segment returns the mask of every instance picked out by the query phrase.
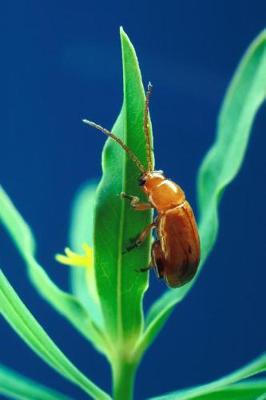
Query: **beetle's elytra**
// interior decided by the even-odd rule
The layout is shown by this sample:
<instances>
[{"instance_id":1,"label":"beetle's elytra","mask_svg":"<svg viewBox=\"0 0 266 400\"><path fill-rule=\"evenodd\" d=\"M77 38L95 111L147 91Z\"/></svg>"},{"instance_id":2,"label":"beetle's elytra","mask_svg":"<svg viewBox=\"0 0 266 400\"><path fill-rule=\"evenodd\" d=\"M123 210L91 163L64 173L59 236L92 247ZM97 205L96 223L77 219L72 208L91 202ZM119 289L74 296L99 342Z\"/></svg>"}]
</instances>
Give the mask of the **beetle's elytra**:
<instances>
[{"instance_id":1,"label":"beetle's elytra","mask_svg":"<svg viewBox=\"0 0 266 400\"><path fill-rule=\"evenodd\" d=\"M141 172L139 183L147 197L147 203L140 202L138 197L121 193L122 198L129 199L132 207L137 211L144 211L148 209L156 209L158 214L155 220L142 231L133 245L130 246L126 249L129 251L142 244L152 229L156 229L156 235L157 239L153 242L151 254L151 264L146 268L142 268L141 271L154 267L158 278L163 278L168 286L172 288L179 287L190 281L195 276L200 259L200 244L197 226L192 209L185 197L184 191L175 183L165 177L162 171L154 171L152 167L152 150L150 140L148 121L149 111L149 101L152 87L149 83L146 95L144 118L144 128L146 139L146 147L148 164L146 169L134 153L121 140L108 130L93 122L86 120L83 121L109 136L121 146L136 165Z\"/></svg>"}]
</instances>

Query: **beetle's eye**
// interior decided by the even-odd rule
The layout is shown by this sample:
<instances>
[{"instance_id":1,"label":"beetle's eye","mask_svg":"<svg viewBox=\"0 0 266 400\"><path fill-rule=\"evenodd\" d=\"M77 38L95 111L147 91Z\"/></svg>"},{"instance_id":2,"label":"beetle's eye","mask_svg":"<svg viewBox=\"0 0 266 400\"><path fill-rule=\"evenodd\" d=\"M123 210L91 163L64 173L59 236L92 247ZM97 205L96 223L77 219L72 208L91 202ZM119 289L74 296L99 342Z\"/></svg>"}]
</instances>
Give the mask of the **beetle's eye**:
<instances>
[{"instance_id":1,"label":"beetle's eye","mask_svg":"<svg viewBox=\"0 0 266 400\"><path fill-rule=\"evenodd\" d=\"M143 178L143 176L141 176L138 181L140 186L143 186L145 184L146 180L147 179Z\"/></svg>"}]
</instances>

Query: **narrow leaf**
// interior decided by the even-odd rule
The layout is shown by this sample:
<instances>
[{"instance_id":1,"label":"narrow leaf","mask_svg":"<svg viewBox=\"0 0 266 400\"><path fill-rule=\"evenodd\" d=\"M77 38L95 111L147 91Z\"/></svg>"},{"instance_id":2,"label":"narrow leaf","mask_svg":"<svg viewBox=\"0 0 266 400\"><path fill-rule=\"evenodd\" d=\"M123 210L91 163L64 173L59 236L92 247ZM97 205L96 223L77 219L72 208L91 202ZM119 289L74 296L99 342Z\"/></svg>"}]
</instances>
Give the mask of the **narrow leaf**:
<instances>
[{"instance_id":1,"label":"narrow leaf","mask_svg":"<svg viewBox=\"0 0 266 400\"><path fill-rule=\"evenodd\" d=\"M78 192L73 202L71 223L70 230L70 246L76 253L81 253L83 243L88 243L92 248L93 244L94 209L95 205L96 190L97 186L95 182L90 182L83 185ZM94 264L88 272L82 268L71 268L71 282L72 290L74 294L88 311L92 319L98 326L103 327L103 318L96 287Z\"/></svg>"},{"instance_id":2,"label":"narrow leaf","mask_svg":"<svg viewBox=\"0 0 266 400\"><path fill-rule=\"evenodd\" d=\"M148 284L147 279L147 273L141 273L136 270L148 265L149 259L150 239L146 241L141 247L129 253L122 253L129 244L151 221L151 211L135 213L126 200L121 200L120 195L122 191L132 195L136 195L145 200L138 186L138 179L141 173L136 166L115 142L108 139L103 152L103 175L97 193L94 234L95 266L97 285L106 327L111 337L116 341L134 341L141 331L143 325L142 298ZM112 132L122 139L135 154L146 167L145 137L143 127L145 95L138 63L134 49L129 39L121 28L121 37L124 84L124 98L122 110L113 128Z\"/></svg>"},{"instance_id":3,"label":"narrow leaf","mask_svg":"<svg viewBox=\"0 0 266 400\"><path fill-rule=\"evenodd\" d=\"M256 381L249 381L233 385L217 391L218 392L214 392L204 395L195 397L196 400L256 400L265 400L266 396L266 380L258 380ZM263 399L263 394L265 396Z\"/></svg>"},{"instance_id":4,"label":"narrow leaf","mask_svg":"<svg viewBox=\"0 0 266 400\"><path fill-rule=\"evenodd\" d=\"M24 260L27 266L28 274L34 286L41 296L52 305L55 309L72 323L78 331L91 341L101 352L105 351L105 347L99 330L93 323L85 307L73 296L65 292L58 288L35 259L35 242L33 236L29 227L14 206L2 187L0 185L0 221L7 230Z\"/></svg>"},{"instance_id":5,"label":"narrow leaf","mask_svg":"<svg viewBox=\"0 0 266 400\"><path fill-rule=\"evenodd\" d=\"M263 372L266 371L266 354L264 354L252 362L245 366L230 374L211 383L205 385L199 386L189 389L178 391L154 398L151 400L182 400L197 399L201 396L217 392L217 391L242 380ZM209 397L209 399L213 399L213 397Z\"/></svg>"},{"instance_id":6,"label":"narrow leaf","mask_svg":"<svg viewBox=\"0 0 266 400\"><path fill-rule=\"evenodd\" d=\"M218 230L218 206L225 188L236 176L244 159L253 122L257 112L265 99L266 87L266 31L263 31L250 46L243 58L235 74L225 97L218 121L218 128L216 140L203 162L199 172L198 185L200 216L200 223L199 227L201 242L201 268L215 243ZM156 336L176 304L185 297L195 282L195 278L191 283L177 289L167 291L151 308L148 314L146 332L138 348L141 354L150 344Z\"/></svg>"},{"instance_id":7,"label":"narrow leaf","mask_svg":"<svg viewBox=\"0 0 266 400\"><path fill-rule=\"evenodd\" d=\"M70 398L48 387L34 381L0 364L0 394L12 399L25 400L70 400Z\"/></svg>"},{"instance_id":8,"label":"narrow leaf","mask_svg":"<svg viewBox=\"0 0 266 400\"><path fill-rule=\"evenodd\" d=\"M16 332L36 354L40 356L44 361L64 377L73 383L78 386L95 399L110 399L110 397L79 371L67 358L50 338L41 326L26 307L14 290L1 270L0 271L0 311L6 320Z\"/></svg>"},{"instance_id":9,"label":"narrow leaf","mask_svg":"<svg viewBox=\"0 0 266 400\"><path fill-rule=\"evenodd\" d=\"M204 262L216 241L218 229L218 208L223 192L226 187L236 176L240 169L245 157L253 123L256 115L259 109L265 100L266 96L266 30L264 30L255 40L248 49L236 72L231 84L227 92L218 120L218 131L215 143L207 154L202 164L199 172L198 183L199 204L201 220L200 227L202 242L202 256Z\"/></svg>"}]
</instances>

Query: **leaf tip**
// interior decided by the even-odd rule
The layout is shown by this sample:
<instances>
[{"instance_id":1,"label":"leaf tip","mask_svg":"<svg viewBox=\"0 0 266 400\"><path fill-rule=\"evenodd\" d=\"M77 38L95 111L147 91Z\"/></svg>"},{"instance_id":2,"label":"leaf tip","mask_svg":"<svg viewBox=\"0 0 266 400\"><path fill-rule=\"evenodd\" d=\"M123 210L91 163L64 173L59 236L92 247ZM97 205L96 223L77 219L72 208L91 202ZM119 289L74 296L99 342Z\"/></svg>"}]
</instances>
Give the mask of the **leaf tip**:
<instances>
[{"instance_id":1,"label":"leaf tip","mask_svg":"<svg viewBox=\"0 0 266 400\"><path fill-rule=\"evenodd\" d=\"M120 38L122 43L125 42L130 43L132 45L130 40L127 34L123 28L124 27L120 26Z\"/></svg>"}]
</instances>

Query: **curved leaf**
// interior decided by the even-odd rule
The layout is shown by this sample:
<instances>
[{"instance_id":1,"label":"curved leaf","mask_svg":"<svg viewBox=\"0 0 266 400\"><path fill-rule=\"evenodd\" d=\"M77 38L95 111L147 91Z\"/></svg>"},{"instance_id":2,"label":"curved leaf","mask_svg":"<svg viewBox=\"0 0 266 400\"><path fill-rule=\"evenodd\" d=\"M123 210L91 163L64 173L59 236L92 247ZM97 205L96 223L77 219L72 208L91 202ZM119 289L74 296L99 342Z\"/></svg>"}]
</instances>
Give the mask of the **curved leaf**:
<instances>
[{"instance_id":1,"label":"curved leaf","mask_svg":"<svg viewBox=\"0 0 266 400\"><path fill-rule=\"evenodd\" d=\"M27 344L33 351L37 354L49 365L67 379L78 386L95 399L110 400L109 396L81 373L67 358L49 337L41 326L36 320L20 299L0 269L0 312L6 320L16 332Z\"/></svg>"},{"instance_id":2,"label":"curved leaf","mask_svg":"<svg viewBox=\"0 0 266 400\"><path fill-rule=\"evenodd\" d=\"M103 176L97 191L94 234L95 268L98 290L107 331L116 343L127 341L131 344L141 332L143 324L142 301L143 295L148 286L147 273L140 273L135 270L147 265L149 261L150 241L148 240L139 248L129 253L122 254L131 239L136 237L151 221L151 211L135 212L126 201L119 199L122 191L132 195L136 195L145 200L138 186L138 179L140 172L135 165L115 142L108 139L103 152ZM133 150L144 165L146 165L145 138L143 128L144 108L145 96L137 59L134 49L127 36L121 28L121 37L124 83L124 98L122 110L112 130L120 138Z\"/></svg>"},{"instance_id":3,"label":"curved leaf","mask_svg":"<svg viewBox=\"0 0 266 400\"><path fill-rule=\"evenodd\" d=\"M2 187L0 185L0 221L7 230L24 260L27 266L28 274L34 286L41 296L47 301L61 314L70 321L79 332L83 334L86 338L90 339L97 349L102 352L106 350L103 339L99 330L91 320L90 316L86 310L78 300L78 299L58 288L35 259L35 242L33 236L29 227L14 206Z\"/></svg>"},{"instance_id":4,"label":"curved leaf","mask_svg":"<svg viewBox=\"0 0 266 400\"><path fill-rule=\"evenodd\" d=\"M72 213L70 229L70 246L74 251L78 253L82 252L82 246L84 242L92 246L93 242L94 211L97 186L95 182L89 182L82 185L75 197L72 208ZM71 268L71 284L73 293L80 301L88 311L92 319L98 326L103 327L103 319L98 297L97 294L94 266L88 271L89 276L84 268Z\"/></svg>"},{"instance_id":5,"label":"curved leaf","mask_svg":"<svg viewBox=\"0 0 266 400\"><path fill-rule=\"evenodd\" d=\"M180 400L201 399L201 396L214 393L224 388L242 380L266 371L266 354L264 354L252 362L247 365L228 375L215 381L208 384L195 387L190 389L186 389L153 398L151 400ZM202 397L211 400L215 397L206 397ZM230 386L227 390L233 390ZM264 392L260 392L260 394ZM226 397L223 398L226 399ZM233 397L230 398L233 399Z\"/></svg>"},{"instance_id":6,"label":"curved leaf","mask_svg":"<svg viewBox=\"0 0 266 400\"><path fill-rule=\"evenodd\" d=\"M214 392L210 392L209 394L201 395L196 395L192 399L199 400L265 400L266 396L266 380L259 380L249 381L233 385L220 389ZM180 397L173 397L178 400ZM166 397L162 398L167 399L167 394ZM173 399L171 396L170 399Z\"/></svg>"},{"instance_id":7,"label":"curved leaf","mask_svg":"<svg viewBox=\"0 0 266 400\"><path fill-rule=\"evenodd\" d=\"M225 188L236 176L243 162L253 122L257 112L265 99L266 87L266 31L263 31L250 46L243 58L235 74L225 97L219 118L217 136L214 144L203 161L198 178L198 188L200 215L200 222L199 226L201 242L201 260L200 269L204 263L215 242L218 229L218 206ZM179 289L169 290L153 304L148 314L147 321L147 327L143 338L139 345L140 354L150 345L176 304L185 297L195 282L195 278L193 281Z\"/></svg>"},{"instance_id":8,"label":"curved leaf","mask_svg":"<svg viewBox=\"0 0 266 400\"><path fill-rule=\"evenodd\" d=\"M12 399L21 400L70 400L70 398L54 390L32 380L0 364L0 394Z\"/></svg>"},{"instance_id":9,"label":"curved leaf","mask_svg":"<svg viewBox=\"0 0 266 400\"><path fill-rule=\"evenodd\" d=\"M261 397L264 395L266 396L266 380L261 380L251 381L245 382L233 385L209 394L204 395L195 397L196 400L256 400L265 400L266 397Z\"/></svg>"}]
</instances>

